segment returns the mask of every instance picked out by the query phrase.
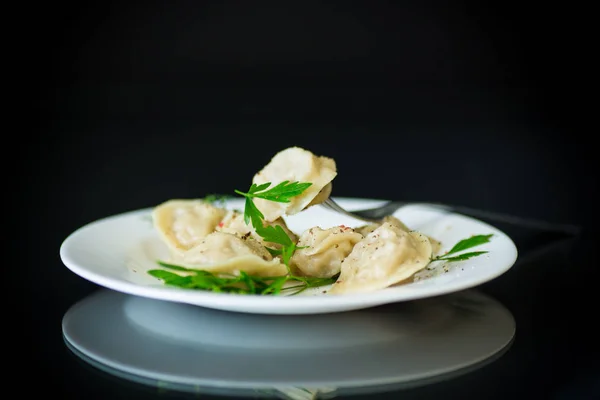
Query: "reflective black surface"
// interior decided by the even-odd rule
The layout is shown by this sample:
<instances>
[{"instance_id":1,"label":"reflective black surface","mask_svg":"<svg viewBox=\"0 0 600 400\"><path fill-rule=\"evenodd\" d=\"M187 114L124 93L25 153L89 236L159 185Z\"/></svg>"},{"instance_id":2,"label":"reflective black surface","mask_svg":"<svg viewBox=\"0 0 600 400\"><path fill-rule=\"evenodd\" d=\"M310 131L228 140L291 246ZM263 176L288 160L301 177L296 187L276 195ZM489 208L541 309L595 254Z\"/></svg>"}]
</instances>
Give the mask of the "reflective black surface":
<instances>
[{"instance_id":1,"label":"reflective black surface","mask_svg":"<svg viewBox=\"0 0 600 400\"><path fill-rule=\"evenodd\" d=\"M579 128L585 106L571 112L582 99L574 89L589 87L575 83L583 74L576 49L583 39L565 25L586 11L499 2L484 8L479 2L414 2L353 4L306 1L287 8L281 3L254 7L248 2L146 2L50 5L27 11L27 32L35 32L35 39L25 46L32 59L28 81L36 115L21 122L33 125L34 135L8 130L20 143L19 162L5 169L9 184L5 187L8 291L3 329L17 340L4 343L16 354L9 364L9 385L25 396L71 399L152 399L217 398L215 394L190 395L117 378L94 367L73 354L62 338L61 321L67 309L99 288L64 268L57 253L65 236L88 222L121 212L153 206L167 199L195 197L247 188L253 174L277 151L296 144L336 159L339 173L333 189L337 196L444 202L583 227L577 238L497 224L517 242L520 257L512 270L479 288L503 304L515 317L518 332L508 352L486 366L446 381L353 398L462 399L504 399L508 398L591 399L599 393L597 309L598 300L597 151L588 136L596 125ZM5 156L12 155L13 148L4 144Z\"/></svg>"},{"instance_id":2,"label":"reflective black surface","mask_svg":"<svg viewBox=\"0 0 600 400\"><path fill-rule=\"evenodd\" d=\"M77 303L64 315L62 327L66 345L78 356L101 369L120 377L152 386L196 393L202 392L257 393L309 390L337 397L355 393L368 393L421 386L463 375L490 363L508 350L515 336L515 322L510 312L494 299L476 290L470 290L438 297L348 312L322 315L271 316L234 313L133 296L108 290L101 290Z\"/></svg>"}]
</instances>

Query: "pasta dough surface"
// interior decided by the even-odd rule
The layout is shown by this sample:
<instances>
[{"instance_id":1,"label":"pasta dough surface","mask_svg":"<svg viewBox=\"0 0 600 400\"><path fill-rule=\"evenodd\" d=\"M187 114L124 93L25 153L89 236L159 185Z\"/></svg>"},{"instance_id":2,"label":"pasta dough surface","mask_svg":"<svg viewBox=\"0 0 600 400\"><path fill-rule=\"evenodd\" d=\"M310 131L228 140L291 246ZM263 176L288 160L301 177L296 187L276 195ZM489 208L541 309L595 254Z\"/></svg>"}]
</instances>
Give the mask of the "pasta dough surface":
<instances>
[{"instance_id":1,"label":"pasta dough surface","mask_svg":"<svg viewBox=\"0 0 600 400\"><path fill-rule=\"evenodd\" d=\"M387 222L406 232L411 232L412 230L408 227L401 221L397 218L393 216L387 216L383 218L382 223L373 223L361 226L356 228L356 231L360 233L365 236L379 227L384 223ZM430 236L428 236L430 242L432 247L433 254L437 254L441 248L441 244L442 243Z\"/></svg>"},{"instance_id":2,"label":"pasta dough surface","mask_svg":"<svg viewBox=\"0 0 600 400\"><path fill-rule=\"evenodd\" d=\"M272 255L259 243L253 239L243 239L233 234L221 232L213 232L206 236L194 247L184 252L179 253L178 257L173 260L184 267L201 269L213 273L227 273L237 275L242 270L247 273L262 276L274 276L285 275L287 271L286 267L277 259L273 259Z\"/></svg>"},{"instance_id":3,"label":"pasta dough surface","mask_svg":"<svg viewBox=\"0 0 600 400\"><path fill-rule=\"evenodd\" d=\"M161 238L166 244L171 254L175 256L192 248L199 243L202 239L215 230L215 228L226 214L227 210L215 206L200 199L175 199L164 202L153 209L152 217L154 226Z\"/></svg>"},{"instance_id":4,"label":"pasta dough surface","mask_svg":"<svg viewBox=\"0 0 600 400\"><path fill-rule=\"evenodd\" d=\"M253 226L245 223L243 213L235 210L229 210L223 219L218 224L215 229L216 231L234 234L240 237L245 237L250 236L263 245L275 249L279 249L282 247L279 243L265 242L261 236L257 234ZM281 217L273 221L263 225L268 226L281 226L291 240L296 243L298 239L297 235L290 230L287 226L284 219Z\"/></svg>"},{"instance_id":5,"label":"pasta dough surface","mask_svg":"<svg viewBox=\"0 0 600 400\"><path fill-rule=\"evenodd\" d=\"M426 267L432 254L432 248L429 239L424 235L417 232L406 232L388 222L369 233L365 238L355 245L351 253L342 262L340 275L328 293L335 294L371 292L391 286L408 278L420 270Z\"/></svg>"},{"instance_id":6,"label":"pasta dough surface","mask_svg":"<svg viewBox=\"0 0 600 400\"><path fill-rule=\"evenodd\" d=\"M341 264L342 260L351 252L355 244L359 242L364 236L356 232L350 227L334 227L325 230L319 227L314 227L307 230L299 237L298 244L298 248L291 259L291 263L293 267L301 271L304 275L325 278L332 277L340 272Z\"/></svg>"},{"instance_id":7,"label":"pasta dough surface","mask_svg":"<svg viewBox=\"0 0 600 400\"><path fill-rule=\"evenodd\" d=\"M290 147L276 154L266 166L253 176L253 183L258 185L270 182L274 185L284 181L295 182L311 182L311 186L298 196L292 198L289 203L281 203L258 198L254 200L257 207L263 214L267 222L271 222L285 215L295 215L309 206L325 201L331 190L331 186L328 186L337 175L337 168L334 160L328 157L318 156L300 147Z\"/></svg>"}]
</instances>

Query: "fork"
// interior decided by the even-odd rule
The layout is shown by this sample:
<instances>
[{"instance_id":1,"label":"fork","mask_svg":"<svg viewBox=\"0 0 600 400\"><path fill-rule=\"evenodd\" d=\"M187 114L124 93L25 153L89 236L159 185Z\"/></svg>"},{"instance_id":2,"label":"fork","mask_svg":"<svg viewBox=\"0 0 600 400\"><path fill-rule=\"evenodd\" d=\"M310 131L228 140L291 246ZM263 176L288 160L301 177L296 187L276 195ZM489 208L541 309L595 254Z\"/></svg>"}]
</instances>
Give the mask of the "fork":
<instances>
[{"instance_id":1,"label":"fork","mask_svg":"<svg viewBox=\"0 0 600 400\"><path fill-rule=\"evenodd\" d=\"M551 231L557 231L573 235L579 234L581 230L580 226L568 224L557 224L510 215L462 206L447 205L440 203L431 203L396 201L390 201L378 207L360 210L348 211L338 204L338 203L330 197L320 205L328 209L365 222L372 223L381 223L384 217L391 216L399 209L404 206L412 204L418 205L422 205L449 212L458 213L463 215L486 220L523 226L536 229Z\"/></svg>"}]
</instances>

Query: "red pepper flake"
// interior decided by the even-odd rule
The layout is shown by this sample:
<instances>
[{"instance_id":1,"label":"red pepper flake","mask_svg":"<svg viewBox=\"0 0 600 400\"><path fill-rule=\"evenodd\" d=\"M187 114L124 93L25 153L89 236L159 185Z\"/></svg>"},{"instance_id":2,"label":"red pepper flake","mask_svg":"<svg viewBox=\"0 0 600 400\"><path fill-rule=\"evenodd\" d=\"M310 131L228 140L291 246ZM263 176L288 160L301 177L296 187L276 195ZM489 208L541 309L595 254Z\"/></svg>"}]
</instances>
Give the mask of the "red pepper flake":
<instances>
[{"instance_id":1,"label":"red pepper flake","mask_svg":"<svg viewBox=\"0 0 600 400\"><path fill-rule=\"evenodd\" d=\"M217 225L222 228L224 225L224 224L225 223L221 222Z\"/></svg>"}]
</instances>

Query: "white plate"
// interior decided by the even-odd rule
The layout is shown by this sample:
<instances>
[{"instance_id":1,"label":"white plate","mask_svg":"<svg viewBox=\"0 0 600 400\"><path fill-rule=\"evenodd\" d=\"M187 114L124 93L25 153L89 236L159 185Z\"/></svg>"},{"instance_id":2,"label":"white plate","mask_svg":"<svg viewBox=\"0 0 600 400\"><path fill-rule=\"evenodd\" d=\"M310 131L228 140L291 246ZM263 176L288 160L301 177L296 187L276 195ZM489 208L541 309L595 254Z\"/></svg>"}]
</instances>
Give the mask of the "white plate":
<instances>
[{"instance_id":1,"label":"white plate","mask_svg":"<svg viewBox=\"0 0 600 400\"><path fill-rule=\"evenodd\" d=\"M327 313L361 309L388 303L406 301L440 295L474 287L497 277L507 271L517 260L517 250L515 244L505 233L490 225L469 217L439 210L423 205L411 205L399 209L394 215L412 229L420 231L441 241L445 251L461 240L475 234L494 234L490 242L475 248L489 253L468 260L447 264L444 270L442 262L434 271L425 270L417 274L415 281L375 292L363 294L332 295L322 294L322 289L304 293L296 296L258 296L227 294L169 287L147 273L149 269L158 268L156 261L167 257L167 248L160 240L151 223L151 209L138 210L106 218L89 224L77 230L67 237L60 248L60 255L63 262L71 271L92 282L111 289L140 296L238 312L277 314L304 314ZM360 221L335 213L318 205L286 219L289 228L298 233L313 226L329 227L342 224L349 226L363 225ZM373 207L386 202L381 200L341 198L335 198L341 205L350 210ZM242 199L233 199L227 204L228 208L243 208Z\"/></svg>"},{"instance_id":2,"label":"white plate","mask_svg":"<svg viewBox=\"0 0 600 400\"><path fill-rule=\"evenodd\" d=\"M515 322L510 311L492 298L475 290L468 290L443 296L349 312L323 315L279 316L240 314L129 295L102 288L71 307L64 316L62 326L67 345L86 361L108 373L130 380L161 388L202 393L219 392L240 398L244 391L261 390L261 397L313 399L316 392L330 396L348 393L371 393L425 385L462 375L486 365L500 357L509 348L515 334Z\"/></svg>"}]
</instances>

